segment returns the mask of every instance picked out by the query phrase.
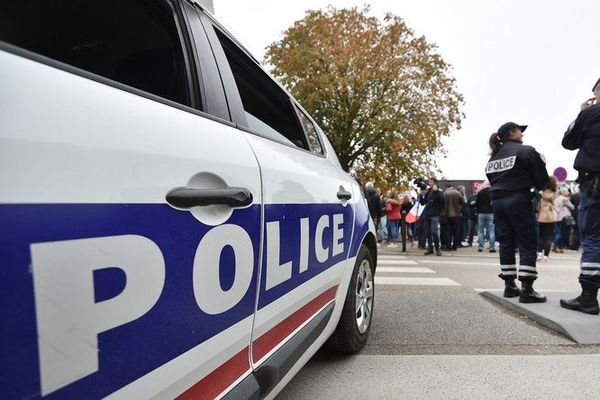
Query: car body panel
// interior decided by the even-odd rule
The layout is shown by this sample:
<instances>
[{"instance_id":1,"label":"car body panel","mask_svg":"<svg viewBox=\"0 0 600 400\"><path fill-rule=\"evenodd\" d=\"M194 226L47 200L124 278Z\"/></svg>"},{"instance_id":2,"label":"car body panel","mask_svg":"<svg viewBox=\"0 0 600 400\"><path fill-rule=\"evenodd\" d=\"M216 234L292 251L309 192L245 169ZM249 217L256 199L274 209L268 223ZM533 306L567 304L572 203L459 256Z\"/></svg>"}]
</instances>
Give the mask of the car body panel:
<instances>
[{"instance_id":1,"label":"car body panel","mask_svg":"<svg viewBox=\"0 0 600 400\"><path fill-rule=\"evenodd\" d=\"M0 375L0 398L220 398L253 396L273 398L333 332L339 320L359 247L375 235L360 185L341 168L329 141L317 126L324 154L266 139L238 124L244 120L239 94L225 73L224 56L207 26L213 19L186 4L182 11L195 51L200 91L210 92L214 98L203 98L219 115L211 115L0 42L0 179L0 237L1 349L5 362ZM167 203L165 195L175 187L202 189L237 187L248 189L253 199L249 206L232 209L222 206L175 208ZM353 194L348 201L337 197L341 190Z\"/></svg>"},{"instance_id":2,"label":"car body panel","mask_svg":"<svg viewBox=\"0 0 600 400\"><path fill-rule=\"evenodd\" d=\"M38 348L52 346L40 332L40 326L47 326L48 333L63 323L63 331L76 321L63 320L59 309L49 309L45 315L39 315L40 307L35 307L34 280L48 262L63 263L78 259L74 252L80 239L111 238L129 243L131 236L145 238L156 245L165 268L165 279L159 297L149 311L138 319L98 335L98 370L88 374L90 367L73 383L74 376L48 378L40 391L50 397L85 397L104 396L176 358L196 349L193 369L196 381L230 357L249 348L254 306L260 244L261 188L258 164L246 140L230 127L33 61L0 51L0 81L4 87L2 103L9 105L2 117L0 133L0 183L4 189L0 195L1 246L4 257L1 273L3 327L5 366L3 390L17 390L23 397L32 396L39 390ZM214 229L233 225L244 230L252 247L251 273L247 291L235 306L218 315L202 312L195 299L193 278L196 253L203 237L210 231L217 240L225 234ZM235 211L217 227L204 224L188 211L174 209L165 202L164 196L172 187L183 186L197 176L218 176L230 185L247 187L254 196L254 205ZM103 267L116 270L119 265L100 265L94 276L96 301L118 297L123 284L123 276L117 273L102 275ZM235 277L230 250L221 261L225 285L231 285ZM49 351L43 361L42 375L52 376L51 365L58 369L60 356ZM32 249L52 246L65 248L62 255L40 250L40 259L32 261ZM221 345L206 353L195 348L217 335ZM65 275L53 282L73 291L72 276ZM74 270L70 267L56 270L67 275ZM243 370L248 373L250 367L246 356ZM176 375L178 380L187 372L179 369ZM102 246L99 241L92 241L89 246ZM27 110L27 119L22 118L23 110ZM68 111L68 122L61 118Z\"/></svg>"}]
</instances>

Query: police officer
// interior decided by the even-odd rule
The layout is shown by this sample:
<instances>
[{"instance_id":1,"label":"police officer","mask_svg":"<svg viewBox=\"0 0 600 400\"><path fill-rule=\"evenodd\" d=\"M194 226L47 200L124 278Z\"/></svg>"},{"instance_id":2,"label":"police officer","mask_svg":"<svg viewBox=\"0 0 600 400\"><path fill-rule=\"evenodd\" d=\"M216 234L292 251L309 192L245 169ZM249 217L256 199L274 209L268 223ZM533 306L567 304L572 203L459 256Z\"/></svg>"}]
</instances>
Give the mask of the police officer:
<instances>
[{"instance_id":1,"label":"police officer","mask_svg":"<svg viewBox=\"0 0 600 400\"><path fill-rule=\"evenodd\" d=\"M582 289L581 295L573 299L559 301L562 307L590 314L599 314L600 310L597 299L597 293L600 286L600 78L592 89L594 97L589 99L581 105L581 111L576 119L569 127L562 140L562 147L571 150L579 149L573 166L579 173L577 181L580 185L581 200L579 210L579 226L583 251L581 259L581 268L579 279Z\"/></svg>"},{"instance_id":2,"label":"police officer","mask_svg":"<svg viewBox=\"0 0 600 400\"><path fill-rule=\"evenodd\" d=\"M493 202L493 210L495 222L496 238L500 244L500 256L501 272L499 277L505 281L504 297L518 297L521 303L535 303L546 302L546 297L533 290L533 282L537 277L536 263L537 253L537 235L531 188L541 189L549 180L544 160L532 146L523 145L522 139L526 126L509 122L502 125L490 138L491 157L486 167L486 174L491 186L489 194ZM521 290L514 284L517 273L515 251L518 245L520 260L518 278L522 284Z\"/></svg>"}]
</instances>

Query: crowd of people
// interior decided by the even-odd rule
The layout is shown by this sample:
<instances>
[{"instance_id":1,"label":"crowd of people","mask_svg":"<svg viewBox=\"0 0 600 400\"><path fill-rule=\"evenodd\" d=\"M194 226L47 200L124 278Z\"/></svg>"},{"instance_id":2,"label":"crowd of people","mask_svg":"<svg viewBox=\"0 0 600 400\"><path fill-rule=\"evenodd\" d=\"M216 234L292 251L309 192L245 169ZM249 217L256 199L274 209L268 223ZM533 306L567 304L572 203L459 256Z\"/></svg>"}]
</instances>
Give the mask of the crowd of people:
<instances>
[{"instance_id":1,"label":"crowd of people","mask_svg":"<svg viewBox=\"0 0 600 400\"><path fill-rule=\"evenodd\" d=\"M597 295L600 284L600 78L593 87L594 96L581 105L580 112L563 137L562 146L569 150L578 150L574 165L579 174L576 187L559 186L556 178L548 175L543 157L531 146L523 144L523 133L528 126L509 122L502 125L489 139L491 157L484 169L488 180L473 194L467 197L466 187L447 184L443 191L439 188L437 179L431 177L427 183L417 179L415 195L405 194L400 197L394 189L383 194L370 182L365 185L369 209L378 231L378 241L395 248L404 236L410 244L416 242L419 248L426 250L425 255L442 255L442 250L455 251L462 247L472 246L476 231L478 251L483 252L487 241L489 252L494 253L499 242L500 277L505 283L504 297L519 297L519 301L525 303L540 303L546 301L546 297L534 290L532 286L538 275L536 262L548 260L551 250L561 254L565 248L577 250L582 246L581 267L579 279L582 289L580 297L560 300L561 307L590 314L600 314ZM521 289L516 284L517 278L521 283ZM518 267L516 260L517 252L519 256ZM411 213L416 218L407 218Z\"/></svg>"},{"instance_id":2,"label":"crowd of people","mask_svg":"<svg viewBox=\"0 0 600 400\"><path fill-rule=\"evenodd\" d=\"M370 182L365 185L371 215L377 227L378 241L392 247L396 247L405 233L407 242L412 246L416 243L419 248L427 250L426 254L441 254L441 250L454 251L462 247L472 247L476 233L479 240L479 248L482 252L485 241L489 242L489 251L495 252L493 225L491 214L491 201L488 194L489 184L475 194L468 196L464 185L454 188L452 184L447 184L443 193L438 187L437 178L430 178L428 186L422 185L414 196L406 193L401 196L394 190L389 190L384 194ZM413 209L417 209L414 221L407 217ZM420 206L422 213L417 210Z\"/></svg>"},{"instance_id":3,"label":"crowd of people","mask_svg":"<svg viewBox=\"0 0 600 400\"><path fill-rule=\"evenodd\" d=\"M489 192L490 184L486 180L472 195L467 196L466 187L461 185L454 188L452 184L447 184L443 192L437 188L437 178L430 178L431 185L419 192L416 197L406 194L399 196L395 190L389 190L384 194L370 182L366 184L370 213L377 227L378 241L391 247L398 247L405 231L407 243L412 247L417 244L418 248L427 250L426 255L433 254L441 255L441 250L454 251L462 247L471 247L476 244L479 252L483 252L487 243L489 253L496 253L495 229L492 203ZM556 177L550 175L547 187L532 194L536 217L538 236L538 252L537 261L545 261L550 257L550 252L563 253L565 249L577 251L580 246L577 219L580 198L579 185L572 186L564 184L559 188ZM408 222L407 217L417 202L424 208L430 199L432 207L415 222ZM433 239L428 242L428 228L431 232ZM433 187L433 193L428 194Z\"/></svg>"}]
</instances>

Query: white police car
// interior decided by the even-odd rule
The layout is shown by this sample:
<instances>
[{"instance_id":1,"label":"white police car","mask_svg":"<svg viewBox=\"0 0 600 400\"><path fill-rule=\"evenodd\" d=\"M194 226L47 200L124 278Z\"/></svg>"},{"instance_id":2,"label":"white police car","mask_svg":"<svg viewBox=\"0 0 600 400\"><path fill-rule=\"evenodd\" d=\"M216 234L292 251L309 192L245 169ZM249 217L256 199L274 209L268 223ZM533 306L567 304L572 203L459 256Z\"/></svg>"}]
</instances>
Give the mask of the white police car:
<instances>
[{"instance_id":1,"label":"white police car","mask_svg":"<svg viewBox=\"0 0 600 400\"><path fill-rule=\"evenodd\" d=\"M0 5L0 307L0 398L140 399L145 398L273 398L326 340L337 351L354 352L363 347L369 332L373 304L376 245L374 231L360 186L343 172L327 139L311 118L200 5L184 0L41 1L21 0Z\"/></svg>"}]
</instances>

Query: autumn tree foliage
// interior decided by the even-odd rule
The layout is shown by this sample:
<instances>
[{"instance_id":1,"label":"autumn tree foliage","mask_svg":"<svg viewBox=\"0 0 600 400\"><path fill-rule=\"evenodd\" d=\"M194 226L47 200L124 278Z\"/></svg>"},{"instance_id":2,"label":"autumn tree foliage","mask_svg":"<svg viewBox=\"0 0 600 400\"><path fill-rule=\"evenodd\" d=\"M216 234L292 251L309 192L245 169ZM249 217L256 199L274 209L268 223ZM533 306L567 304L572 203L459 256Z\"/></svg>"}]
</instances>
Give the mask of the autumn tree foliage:
<instances>
[{"instance_id":1,"label":"autumn tree foliage","mask_svg":"<svg viewBox=\"0 0 600 400\"><path fill-rule=\"evenodd\" d=\"M430 173L436 169L434 158L444 153L440 139L461 126L463 96L457 91L455 78L451 74L451 66L437 53L435 45L427 42L424 36L417 37L400 17L387 13L382 20L369 15L369 8L338 9L330 7L324 10L308 10L304 17L284 32L282 39L271 44L266 50L265 63L272 67L271 72L311 114L326 133L335 149L342 165L346 170L355 172L367 180L374 180L382 187L396 186L413 176Z\"/></svg>"}]
</instances>

